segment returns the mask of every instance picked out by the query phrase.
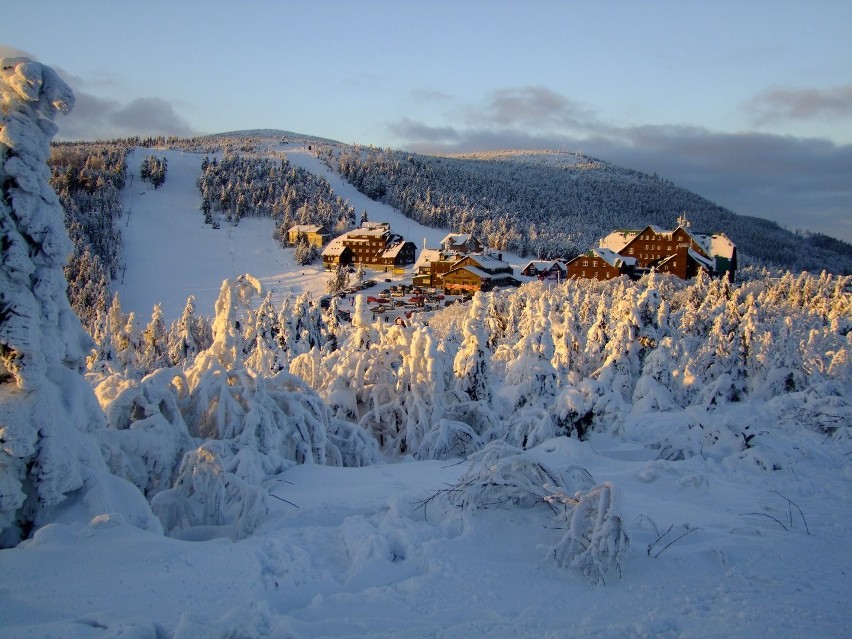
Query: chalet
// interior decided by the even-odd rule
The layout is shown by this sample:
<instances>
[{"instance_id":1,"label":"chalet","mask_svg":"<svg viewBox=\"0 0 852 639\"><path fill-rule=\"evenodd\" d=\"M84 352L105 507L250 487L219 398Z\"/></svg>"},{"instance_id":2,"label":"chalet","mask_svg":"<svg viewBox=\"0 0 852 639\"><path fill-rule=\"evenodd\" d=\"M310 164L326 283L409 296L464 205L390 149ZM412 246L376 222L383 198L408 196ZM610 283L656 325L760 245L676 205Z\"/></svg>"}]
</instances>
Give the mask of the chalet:
<instances>
[{"instance_id":1,"label":"chalet","mask_svg":"<svg viewBox=\"0 0 852 639\"><path fill-rule=\"evenodd\" d=\"M691 279L702 269L712 276L726 276L733 281L737 265L736 248L730 239L723 233L709 235L692 232L685 218L679 218L680 225L673 230L667 230L651 225L639 230L617 230L601 240L599 248L617 253L623 257L636 259L635 275L639 276L652 268L663 272L670 273L684 279Z\"/></svg>"},{"instance_id":2,"label":"chalet","mask_svg":"<svg viewBox=\"0 0 852 639\"><path fill-rule=\"evenodd\" d=\"M295 245L300 235L304 235L310 245L321 249L328 241L330 236L324 226L308 225L295 225L287 230L287 238L289 243Z\"/></svg>"},{"instance_id":3,"label":"chalet","mask_svg":"<svg viewBox=\"0 0 852 639\"><path fill-rule=\"evenodd\" d=\"M542 280L553 280L560 281L565 279L567 270L566 263L560 260L544 261L538 260L529 262L522 270L520 274L531 277L537 277Z\"/></svg>"},{"instance_id":4,"label":"chalet","mask_svg":"<svg viewBox=\"0 0 852 639\"><path fill-rule=\"evenodd\" d=\"M421 251L413 267L413 274L412 281L415 286L431 288L438 288L433 279L433 265L445 259L444 255L440 249L429 249L424 247Z\"/></svg>"},{"instance_id":5,"label":"chalet","mask_svg":"<svg viewBox=\"0 0 852 639\"><path fill-rule=\"evenodd\" d=\"M517 286L521 283L514 277L512 266L502 260L502 255L496 254L480 254L469 254L456 261L453 265L442 277L442 286L445 294L459 294L472 293L476 291L489 291L499 286Z\"/></svg>"},{"instance_id":6,"label":"chalet","mask_svg":"<svg viewBox=\"0 0 852 639\"><path fill-rule=\"evenodd\" d=\"M633 276L637 262L636 258L623 256L607 248L594 248L570 261L566 264L568 278L584 278L604 280L615 278L624 275Z\"/></svg>"},{"instance_id":7,"label":"chalet","mask_svg":"<svg viewBox=\"0 0 852 639\"><path fill-rule=\"evenodd\" d=\"M381 223L364 222L361 226L333 239L322 252L324 266L328 269L334 268L339 264L360 264L366 267L391 271L414 263L416 248L412 242L405 241L403 237L391 232L389 224Z\"/></svg>"},{"instance_id":8,"label":"chalet","mask_svg":"<svg viewBox=\"0 0 852 639\"><path fill-rule=\"evenodd\" d=\"M470 234L450 233L441 241L441 250L447 253L464 254L481 252L483 248L478 240Z\"/></svg>"},{"instance_id":9,"label":"chalet","mask_svg":"<svg viewBox=\"0 0 852 639\"><path fill-rule=\"evenodd\" d=\"M454 252L447 252L442 249L432 249L424 248L414 266L414 276L413 281L416 285L439 289L443 287L443 276L458 264L465 255Z\"/></svg>"},{"instance_id":10,"label":"chalet","mask_svg":"<svg viewBox=\"0 0 852 639\"><path fill-rule=\"evenodd\" d=\"M339 265L349 265L353 263L354 258L354 254L351 248L340 243L336 244L333 242L322 251L323 264L326 269L331 270L335 269Z\"/></svg>"}]
</instances>

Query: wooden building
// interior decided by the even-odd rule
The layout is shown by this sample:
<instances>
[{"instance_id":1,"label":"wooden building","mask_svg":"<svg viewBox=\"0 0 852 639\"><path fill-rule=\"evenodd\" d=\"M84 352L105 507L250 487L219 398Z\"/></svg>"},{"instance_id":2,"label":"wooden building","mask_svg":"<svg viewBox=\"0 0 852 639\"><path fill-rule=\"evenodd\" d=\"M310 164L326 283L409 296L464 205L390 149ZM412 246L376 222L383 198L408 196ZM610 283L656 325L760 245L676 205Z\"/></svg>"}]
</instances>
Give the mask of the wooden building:
<instances>
[{"instance_id":1,"label":"wooden building","mask_svg":"<svg viewBox=\"0 0 852 639\"><path fill-rule=\"evenodd\" d=\"M499 286L517 286L521 283L515 278L512 266L502 260L502 255L496 254L471 254L464 256L456 261L449 270L443 273L441 286L446 294L471 294L477 291L489 291Z\"/></svg>"},{"instance_id":2,"label":"wooden building","mask_svg":"<svg viewBox=\"0 0 852 639\"><path fill-rule=\"evenodd\" d=\"M296 244L300 235L304 235L309 244L318 248L322 248L328 241L330 236L327 230L324 226L308 225L295 225L287 230L287 236L288 242L292 245Z\"/></svg>"},{"instance_id":3,"label":"wooden building","mask_svg":"<svg viewBox=\"0 0 852 639\"><path fill-rule=\"evenodd\" d=\"M594 248L577 257L567 263L567 278L583 278L605 280L614 278L624 275L633 276L636 264L636 259L631 257L625 257L609 249L601 248Z\"/></svg>"},{"instance_id":4,"label":"wooden building","mask_svg":"<svg viewBox=\"0 0 852 639\"><path fill-rule=\"evenodd\" d=\"M458 233L450 233L441 240L441 250L447 253L463 254L478 253L482 252L483 248L478 240L470 234Z\"/></svg>"},{"instance_id":5,"label":"wooden building","mask_svg":"<svg viewBox=\"0 0 852 639\"><path fill-rule=\"evenodd\" d=\"M362 264L364 267L389 271L413 264L415 260L416 246L411 242L405 241L403 237L391 232L389 224L366 222L360 226L332 240L322 252L323 263L326 268L334 268L339 263Z\"/></svg>"},{"instance_id":6,"label":"wooden building","mask_svg":"<svg viewBox=\"0 0 852 639\"><path fill-rule=\"evenodd\" d=\"M559 260L541 261L543 260L536 260L529 262L522 270L520 274L531 277L537 277L542 280L552 280L561 281L565 279L567 273L566 262Z\"/></svg>"},{"instance_id":7,"label":"wooden building","mask_svg":"<svg viewBox=\"0 0 852 639\"><path fill-rule=\"evenodd\" d=\"M622 230L612 232L600 242L599 249L611 251L625 258L635 259L635 275L639 276L653 268L686 279L694 277L702 269L712 276L727 277L733 282L737 266L736 246L723 232L710 235L692 232L685 218L680 218L678 227L673 230L667 230L651 225L639 230Z\"/></svg>"}]
</instances>

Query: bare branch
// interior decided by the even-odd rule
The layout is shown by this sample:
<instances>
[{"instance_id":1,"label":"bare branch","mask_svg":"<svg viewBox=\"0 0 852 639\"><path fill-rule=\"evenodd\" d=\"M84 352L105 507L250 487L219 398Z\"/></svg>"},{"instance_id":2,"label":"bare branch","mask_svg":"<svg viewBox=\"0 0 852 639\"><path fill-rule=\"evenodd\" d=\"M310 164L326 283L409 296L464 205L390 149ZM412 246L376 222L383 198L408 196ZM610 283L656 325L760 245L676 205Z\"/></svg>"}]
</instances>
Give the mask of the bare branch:
<instances>
[{"instance_id":1,"label":"bare branch","mask_svg":"<svg viewBox=\"0 0 852 639\"><path fill-rule=\"evenodd\" d=\"M753 512L751 513L744 513L740 515L743 516L754 515L767 517L773 520L781 526L785 531L789 532L788 526L783 525L785 524L775 517L765 513Z\"/></svg>"}]
</instances>

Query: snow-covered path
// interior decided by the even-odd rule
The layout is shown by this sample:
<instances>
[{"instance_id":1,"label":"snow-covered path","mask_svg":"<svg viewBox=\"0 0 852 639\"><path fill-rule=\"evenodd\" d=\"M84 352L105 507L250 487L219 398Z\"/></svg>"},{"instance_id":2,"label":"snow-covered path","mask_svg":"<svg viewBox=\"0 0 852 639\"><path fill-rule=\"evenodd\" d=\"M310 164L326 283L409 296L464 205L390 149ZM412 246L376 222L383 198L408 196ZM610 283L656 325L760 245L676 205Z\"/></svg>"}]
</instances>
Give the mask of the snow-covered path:
<instances>
[{"instance_id":1,"label":"snow-covered path","mask_svg":"<svg viewBox=\"0 0 852 639\"><path fill-rule=\"evenodd\" d=\"M195 295L198 312L211 316L222 281L247 272L258 278L277 304L286 296L309 292L314 296L324 295L328 275L319 262L304 267L295 263L292 249L282 249L273 238L273 223L270 219L244 218L236 228L223 223L219 230L204 224L200 206L201 201L196 182L200 174L203 155L178 151L137 148L129 157L128 168L133 177L125 191L125 218L121 221L126 269L114 284L120 296L124 312L134 312L140 326L148 322L154 304L161 303L165 322L170 322L180 316L189 295ZM419 250L425 244L431 248L437 248L449 230L425 227L409 219L391 206L371 200L324 164L306 147L280 147L290 162L328 180L334 192L352 205L358 216L366 209L371 220L389 222L392 229L415 243ZM167 180L158 190L138 179L139 165L149 153L168 159ZM507 253L504 257L518 271L527 261Z\"/></svg>"}]
</instances>

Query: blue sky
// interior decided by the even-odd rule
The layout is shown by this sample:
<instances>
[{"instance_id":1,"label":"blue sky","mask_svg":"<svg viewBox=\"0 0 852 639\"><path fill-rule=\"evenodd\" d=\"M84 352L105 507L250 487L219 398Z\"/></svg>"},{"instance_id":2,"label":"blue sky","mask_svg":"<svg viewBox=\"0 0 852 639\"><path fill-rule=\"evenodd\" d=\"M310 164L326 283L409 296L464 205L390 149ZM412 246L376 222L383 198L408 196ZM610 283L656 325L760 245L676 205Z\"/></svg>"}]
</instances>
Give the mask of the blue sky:
<instances>
[{"instance_id":1,"label":"blue sky","mask_svg":"<svg viewBox=\"0 0 852 639\"><path fill-rule=\"evenodd\" d=\"M60 121L60 137L73 139L161 133L194 134L253 128L279 128L350 142L421 151L464 151L503 148L566 148L665 177L741 214L768 217L792 229L806 228L852 241L852 4L848 2L505 2L467 1L231 2L178 0L141 2L6 0L0 12L0 55L25 54L60 70L79 96L75 112Z\"/></svg>"}]
</instances>

